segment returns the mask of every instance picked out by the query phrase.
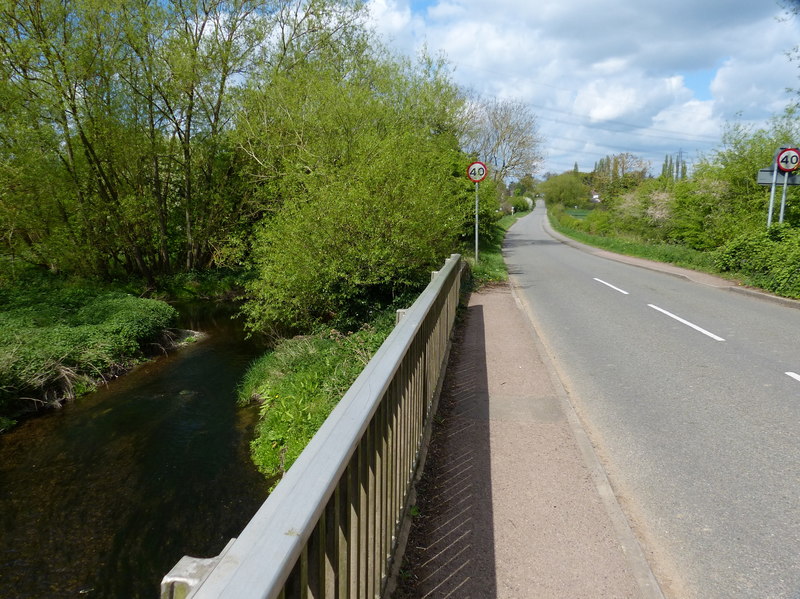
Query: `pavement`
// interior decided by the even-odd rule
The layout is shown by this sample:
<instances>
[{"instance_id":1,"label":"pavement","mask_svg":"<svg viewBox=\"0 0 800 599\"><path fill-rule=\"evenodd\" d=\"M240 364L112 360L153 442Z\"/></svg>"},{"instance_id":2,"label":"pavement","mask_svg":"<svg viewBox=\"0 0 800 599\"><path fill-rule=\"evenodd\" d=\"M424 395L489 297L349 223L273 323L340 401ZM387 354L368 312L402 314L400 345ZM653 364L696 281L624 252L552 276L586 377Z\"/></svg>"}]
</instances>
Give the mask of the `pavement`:
<instances>
[{"instance_id":1,"label":"pavement","mask_svg":"<svg viewBox=\"0 0 800 599\"><path fill-rule=\"evenodd\" d=\"M604 472L518 295L510 284L500 284L473 293L456 332L422 478L417 485L417 513L413 521L395 598L664 598L642 550L618 504Z\"/></svg>"}]
</instances>

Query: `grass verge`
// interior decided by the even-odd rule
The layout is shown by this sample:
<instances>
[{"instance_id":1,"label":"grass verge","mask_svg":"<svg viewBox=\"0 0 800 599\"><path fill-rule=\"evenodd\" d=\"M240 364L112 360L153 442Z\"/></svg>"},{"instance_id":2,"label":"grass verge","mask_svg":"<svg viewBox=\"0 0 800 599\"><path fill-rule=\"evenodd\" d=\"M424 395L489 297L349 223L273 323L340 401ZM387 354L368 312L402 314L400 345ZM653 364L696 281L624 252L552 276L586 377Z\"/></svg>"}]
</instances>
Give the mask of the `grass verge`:
<instances>
[{"instance_id":1,"label":"grass verge","mask_svg":"<svg viewBox=\"0 0 800 599\"><path fill-rule=\"evenodd\" d=\"M559 219L550 217L549 221L553 229L584 244L621 254L668 263L713 274L720 275L719 271L715 266L713 254L674 244L651 244L636 239L596 235L584 232L569 226L569 218L563 218Z\"/></svg>"},{"instance_id":2,"label":"grass verge","mask_svg":"<svg viewBox=\"0 0 800 599\"><path fill-rule=\"evenodd\" d=\"M508 229L519 219L529 214L529 212L518 212L512 215L507 213L496 222L496 230L495 235L488 239L482 239L479 248L478 260L476 264L474 251L465 250L464 255L471 268L472 282L475 289L494 282L508 281L508 271L502 253L502 244Z\"/></svg>"}]
</instances>

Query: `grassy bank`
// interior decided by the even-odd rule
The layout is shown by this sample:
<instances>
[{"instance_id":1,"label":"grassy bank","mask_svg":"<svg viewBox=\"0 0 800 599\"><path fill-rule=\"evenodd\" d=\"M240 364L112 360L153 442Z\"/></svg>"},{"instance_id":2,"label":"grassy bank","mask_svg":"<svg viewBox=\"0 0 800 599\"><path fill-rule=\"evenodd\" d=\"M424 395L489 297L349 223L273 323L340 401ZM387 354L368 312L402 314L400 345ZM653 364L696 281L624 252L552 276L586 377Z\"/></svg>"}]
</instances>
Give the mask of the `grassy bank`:
<instances>
[{"instance_id":1,"label":"grassy bank","mask_svg":"<svg viewBox=\"0 0 800 599\"><path fill-rule=\"evenodd\" d=\"M312 335L283 340L271 351L253 363L240 386L239 397L242 403L256 402L260 403L260 418L251 447L253 462L268 479L278 478L289 468L392 330L395 322L395 309L389 309L378 314L358 331L346 335L334 330L326 330Z\"/></svg>"},{"instance_id":2,"label":"grassy bank","mask_svg":"<svg viewBox=\"0 0 800 599\"><path fill-rule=\"evenodd\" d=\"M0 429L8 428L19 415L50 405L57 405L91 390L100 382L129 368L163 342L163 332L174 323L176 311L164 302L136 297L127 293L84 281L72 281L32 268L20 269L17 265L13 277L6 273L0 280Z\"/></svg>"},{"instance_id":3,"label":"grassy bank","mask_svg":"<svg viewBox=\"0 0 800 599\"><path fill-rule=\"evenodd\" d=\"M470 265L473 284L474 289L493 282L499 282L508 280L507 268L502 255L502 245L507 231L516 221L530 213L526 211L513 214L506 214L499 219L496 224L495 234L489 238L482 239L479 248L479 253L477 265L474 258L474 247L464 252L467 260Z\"/></svg>"},{"instance_id":4,"label":"grassy bank","mask_svg":"<svg viewBox=\"0 0 800 599\"><path fill-rule=\"evenodd\" d=\"M696 250L676 244L656 243L648 243L632 237L628 238L596 235L581 230L580 226L583 219L588 211L580 211L566 210L558 205L548 208L549 221L555 230L582 243L621 254L674 264L678 266L715 274L720 274L715 265L714 257L711 253Z\"/></svg>"},{"instance_id":5,"label":"grassy bank","mask_svg":"<svg viewBox=\"0 0 800 599\"><path fill-rule=\"evenodd\" d=\"M716 249L703 251L695 250L679 244L653 243L632 237L606 236L591 234L582 230L581 215L575 215L559 206L555 206L549 211L550 221L554 229L582 243L618 253L671 264L723 277L739 284L758 289L787 298L800 299L800 233L796 228L785 225L774 225L768 230L760 230L735 237Z\"/></svg>"}]
</instances>

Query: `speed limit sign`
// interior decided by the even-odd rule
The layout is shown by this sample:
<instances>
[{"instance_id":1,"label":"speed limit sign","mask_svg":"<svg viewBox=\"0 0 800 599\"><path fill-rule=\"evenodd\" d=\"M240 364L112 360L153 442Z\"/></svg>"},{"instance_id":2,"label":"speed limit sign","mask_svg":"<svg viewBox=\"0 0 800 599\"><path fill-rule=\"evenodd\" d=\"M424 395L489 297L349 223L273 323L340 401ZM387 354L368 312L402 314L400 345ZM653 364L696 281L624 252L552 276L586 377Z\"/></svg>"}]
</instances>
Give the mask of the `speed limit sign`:
<instances>
[{"instance_id":1,"label":"speed limit sign","mask_svg":"<svg viewBox=\"0 0 800 599\"><path fill-rule=\"evenodd\" d=\"M477 161L470 164L467 170L467 174L469 179L474 183L478 183L484 180L488 173L486 166L484 163Z\"/></svg>"},{"instance_id":2,"label":"speed limit sign","mask_svg":"<svg viewBox=\"0 0 800 599\"><path fill-rule=\"evenodd\" d=\"M784 172L790 172L796 170L800 165L800 150L793 148L787 148L780 152L777 157L777 168Z\"/></svg>"}]
</instances>

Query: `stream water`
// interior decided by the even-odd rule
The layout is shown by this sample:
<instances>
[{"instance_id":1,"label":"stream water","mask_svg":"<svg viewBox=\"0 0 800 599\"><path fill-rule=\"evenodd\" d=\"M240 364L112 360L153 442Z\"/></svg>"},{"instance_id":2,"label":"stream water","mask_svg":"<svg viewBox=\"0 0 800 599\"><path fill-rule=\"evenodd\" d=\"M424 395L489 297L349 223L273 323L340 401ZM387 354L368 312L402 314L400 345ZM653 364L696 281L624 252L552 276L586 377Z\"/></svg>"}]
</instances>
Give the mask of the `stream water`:
<instances>
[{"instance_id":1,"label":"stream water","mask_svg":"<svg viewBox=\"0 0 800 599\"><path fill-rule=\"evenodd\" d=\"M0 437L0 599L76 597L119 599L158 598L160 580L185 553L203 558L219 554L229 539L237 536L267 496L267 483L249 462L248 442L256 414L253 408L236 408L235 389L249 363L264 349L244 339L240 326L230 318L230 310L196 308L182 308L182 327L208 332L209 338L141 366L90 395L57 411L28 420Z\"/></svg>"}]
</instances>

